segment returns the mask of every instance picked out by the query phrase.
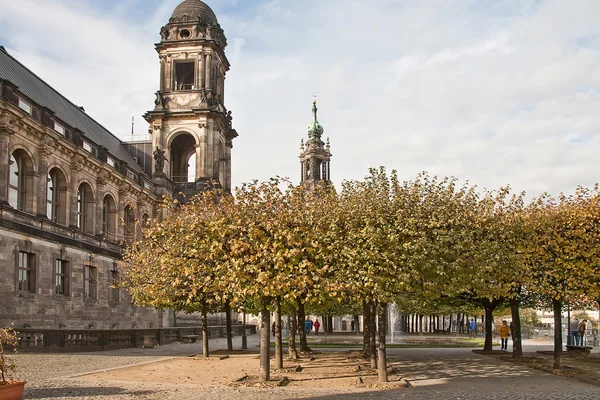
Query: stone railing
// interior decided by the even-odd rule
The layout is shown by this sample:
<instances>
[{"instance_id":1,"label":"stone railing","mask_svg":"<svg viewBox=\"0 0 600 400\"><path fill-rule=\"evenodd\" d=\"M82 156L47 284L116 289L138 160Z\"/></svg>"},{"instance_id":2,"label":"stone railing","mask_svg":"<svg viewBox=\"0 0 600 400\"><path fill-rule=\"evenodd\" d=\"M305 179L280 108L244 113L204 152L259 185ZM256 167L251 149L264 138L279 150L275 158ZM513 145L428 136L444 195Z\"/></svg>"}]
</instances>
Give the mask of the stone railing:
<instances>
[{"instance_id":1,"label":"stone railing","mask_svg":"<svg viewBox=\"0 0 600 400\"><path fill-rule=\"evenodd\" d=\"M85 330L58 330L26 328L18 330L20 338L18 348L19 352L80 352L101 351L128 348L142 347L145 338L153 337L159 345L163 345L180 341L183 335L197 335L202 336L202 327L173 327L172 328L144 329ZM226 326L209 326L209 338L222 338L226 336ZM232 325L232 335L241 336L243 332L243 325ZM246 334L256 334L256 325L246 325Z\"/></svg>"}]
</instances>

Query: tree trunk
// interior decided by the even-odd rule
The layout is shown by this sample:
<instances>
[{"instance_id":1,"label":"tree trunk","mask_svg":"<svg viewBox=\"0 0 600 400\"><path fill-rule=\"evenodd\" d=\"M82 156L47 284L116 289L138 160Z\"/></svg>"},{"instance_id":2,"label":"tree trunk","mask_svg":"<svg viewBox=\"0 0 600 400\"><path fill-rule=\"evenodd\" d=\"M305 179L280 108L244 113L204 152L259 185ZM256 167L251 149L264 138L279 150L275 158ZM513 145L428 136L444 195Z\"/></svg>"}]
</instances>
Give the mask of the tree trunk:
<instances>
[{"instance_id":1,"label":"tree trunk","mask_svg":"<svg viewBox=\"0 0 600 400\"><path fill-rule=\"evenodd\" d=\"M267 299L262 299L261 322L260 351L260 373L259 378L260 382L268 382L270 378L270 314L267 308Z\"/></svg>"},{"instance_id":2,"label":"tree trunk","mask_svg":"<svg viewBox=\"0 0 600 400\"><path fill-rule=\"evenodd\" d=\"M276 345L275 354L275 364L276 364L275 368L279 370L283 369L283 353L282 342L281 319L282 318L281 311L281 302L280 298L277 298L275 306L275 341Z\"/></svg>"},{"instance_id":3,"label":"tree trunk","mask_svg":"<svg viewBox=\"0 0 600 400\"><path fill-rule=\"evenodd\" d=\"M562 337L562 305L561 301L557 300L553 300L554 326L555 326L554 333L554 360L553 369L561 369L561 356L563 344Z\"/></svg>"},{"instance_id":4,"label":"tree trunk","mask_svg":"<svg viewBox=\"0 0 600 400\"><path fill-rule=\"evenodd\" d=\"M328 333L328 320L327 315L325 315L321 317L322 319L322 323L323 333L326 334Z\"/></svg>"},{"instance_id":5,"label":"tree trunk","mask_svg":"<svg viewBox=\"0 0 600 400\"><path fill-rule=\"evenodd\" d=\"M202 307L202 330L203 352L203 357L208 358L209 356L209 333L207 315L208 314L207 310L207 306L205 302L203 302Z\"/></svg>"},{"instance_id":6,"label":"tree trunk","mask_svg":"<svg viewBox=\"0 0 600 400\"><path fill-rule=\"evenodd\" d=\"M295 360L299 359L298 354L296 347L296 333L298 328L297 321L297 317L294 312L290 319L289 333L288 340L288 356L290 360Z\"/></svg>"},{"instance_id":7,"label":"tree trunk","mask_svg":"<svg viewBox=\"0 0 600 400\"><path fill-rule=\"evenodd\" d=\"M333 333L333 318L332 316L328 316L328 329L327 333Z\"/></svg>"},{"instance_id":8,"label":"tree trunk","mask_svg":"<svg viewBox=\"0 0 600 400\"><path fill-rule=\"evenodd\" d=\"M233 351L232 329L231 308L230 304L226 303L225 307L226 317L226 329L227 343L227 347L228 351Z\"/></svg>"},{"instance_id":9,"label":"tree trunk","mask_svg":"<svg viewBox=\"0 0 600 400\"><path fill-rule=\"evenodd\" d=\"M298 322L300 341L300 351L307 353L312 350L308 347L307 336L305 326L305 321L306 317L304 304L301 299L297 299L298 311Z\"/></svg>"},{"instance_id":10,"label":"tree trunk","mask_svg":"<svg viewBox=\"0 0 600 400\"><path fill-rule=\"evenodd\" d=\"M241 349L243 350L247 350L247 345L246 326L246 313L244 310L243 315L243 325L242 340Z\"/></svg>"},{"instance_id":11,"label":"tree trunk","mask_svg":"<svg viewBox=\"0 0 600 400\"><path fill-rule=\"evenodd\" d=\"M380 303L378 310L378 373L379 383L384 383L388 382L387 368L386 355L386 325L387 317L386 313L387 305L386 303Z\"/></svg>"},{"instance_id":12,"label":"tree trunk","mask_svg":"<svg viewBox=\"0 0 600 400\"><path fill-rule=\"evenodd\" d=\"M511 334L513 342L513 348L512 357L518 359L522 358L523 354L522 349L522 339L521 326L519 306L520 306L520 301L516 299L510 299L509 301L511 308L512 325Z\"/></svg>"},{"instance_id":13,"label":"tree trunk","mask_svg":"<svg viewBox=\"0 0 600 400\"><path fill-rule=\"evenodd\" d=\"M485 324L485 340L484 351L492 351L493 349L492 331L493 317L493 312L501 301L500 299L495 299L490 301L489 299L485 299L482 301L484 308L485 312L485 316L484 320Z\"/></svg>"},{"instance_id":14,"label":"tree trunk","mask_svg":"<svg viewBox=\"0 0 600 400\"><path fill-rule=\"evenodd\" d=\"M363 358L367 359L371 357L370 350L370 338L371 334L370 327L370 309L367 303L363 301Z\"/></svg>"},{"instance_id":15,"label":"tree trunk","mask_svg":"<svg viewBox=\"0 0 600 400\"><path fill-rule=\"evenodd\" d=\"M370 315L370 322L369 320L370 328L370 354L371 368L376 370L377 366L377 361L376 354L377 350L376 345L376 331L377 333L376 324L376 315L377 317L375 302L369 303Z\"/></svg>"},{"instance_id":16,"label":"tree trunk","mask_svg":"<svg viewBox=\"0 0 600 400\"><path fill-rule=\"evenodd\" d=\"M359 315L357 314L353 316L354 320L354 324L356 331L357 336L360 336L360 330L359 319Z\"/></svg>"}]
</instances>

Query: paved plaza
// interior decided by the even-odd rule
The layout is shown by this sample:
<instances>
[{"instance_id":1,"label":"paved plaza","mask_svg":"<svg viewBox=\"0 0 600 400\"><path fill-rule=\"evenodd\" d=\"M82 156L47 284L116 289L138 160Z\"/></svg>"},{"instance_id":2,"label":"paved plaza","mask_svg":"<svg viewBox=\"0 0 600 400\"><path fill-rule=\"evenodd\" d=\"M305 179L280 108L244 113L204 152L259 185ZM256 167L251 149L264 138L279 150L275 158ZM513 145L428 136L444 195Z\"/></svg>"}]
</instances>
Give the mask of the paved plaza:
<instances>
[{"instance_id":1,"label":"paved plaza","mask_svg":"<svg viewBox=\"0 0 600 400\"><path fill-rule=\"evenodd\" d=\"M389 391L349 388L341 390L319 389L309 390L291 387L267 389L255 388L233 388L215 385L201 388L192 385L114 381L95 381L85 380L80 377L87 373L201 353L201 343L191 344L173 344L152 349L128 349L108 352L77 354L20 354L16 356L19 369L19 376L28 381L25 395L26 399L153 399L203 399L238 400L242 397L252 399L297 399L304 398L327 399L349 399L353 398L370 399L496 399L501 400L524 399L600 399L600 388L569 378L554 375L473 353L471 349L457 348L442 348L388 349L389 358L394 362L399 374L408 380L413 387ZM540 345L533 342L527 342L524 350L551 349L550 345ZM224 339L211 340L212 349L221 349L226 347ZM249 337L249 348L257 351L258 335ZM235 346L239 347L241 338L235 338Z\"/></svg>"}]
</instances>

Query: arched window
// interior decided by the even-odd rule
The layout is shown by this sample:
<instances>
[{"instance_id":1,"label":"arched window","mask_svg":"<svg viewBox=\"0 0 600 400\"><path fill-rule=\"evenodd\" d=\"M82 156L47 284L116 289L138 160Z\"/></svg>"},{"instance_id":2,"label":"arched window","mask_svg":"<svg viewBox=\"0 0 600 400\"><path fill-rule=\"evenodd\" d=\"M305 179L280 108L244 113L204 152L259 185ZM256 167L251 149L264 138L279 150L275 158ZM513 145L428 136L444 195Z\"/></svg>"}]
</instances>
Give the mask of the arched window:
<instances>
[{"instance_id":1,"label":"arched window","mask_svg":"<svg viewBox=\"0 0 600 400\"><path fill-rule=\"evenodd\" d=\"M50 170L47 176L46 186L47 196L47 211L46 209L48 219L56 223L62 224L66 224L66 204L67 200L66 197L67 187L66 180L62 172L59 169L55 168Z\"/></svg>"},{"instance_id":2,"label":"arched window","mask_svg":"<svg viewBox=\"0 0 600 400\"><path fill-rule=\"evenodd\" d=\"M34 175L34 169L32 161L29 155L24 150L16 149L11 155L9 162L9 175L8 179L9 187L9 204L15 209L33 214L33 198L32 194L34 189L33 183Z\"/></svg>"},{"instance_id":3,"label":"arched window","mask_svg":"<svg viewBox=\"0 0 600 400\"><path fill-rule=\"evenodd\" d=\"M115 241L116 239L115 231L116 217L116 208L115 203L111 195L106 195L103 201L102 210L102 234L106 240Z\"/></svg>"},{"instance_id":4,"label":"arched window","mask_svg":"<svg viewBox=\"0 0 600 400\"><path fill-rule=\"evenodd\" d=\"M86 183L80 185L77 194L77 228L86 233L93 234L93 197L91 189Z\"/></svg>"},{"instance_id":5,"label":"arched window","mask_svg":"<svg viewBox=\"0 0 600 400\"><path fill-rule=\"evenodd\" d=\"M189 155L187 162L187 182L195 182L196 180L196 154L197 153L193 152Z\"/></svg>"},{"instance_id":6,"label":"arched window","mask_svg":"<svg viewBox=\"0 0 600 400\"><path fill-rule=\"evenodd\" d=\"M150 226L150 216L146 213L144 213L142 219L143 228L146 228Z\"/></svg>"},{"instance_id":7,"label":"arched window","mask_svg":"<svg viewBox=\"0 0 600 400\"><path fill-rule=\"evenodd\" d=\"M129 205L127 205L124 211L125 238L128 241L132 241L135 237L135 216L133 208Z\"/></svg>"},{"instance_id":8,"label":"arched window","mask_svg":"<svg viewBox=\"0 0 600 400\"><path fill-rule=\"evenodd\" d=\"M87 201L86 197L86 190L81 185L77 192L77 227L81 230L85 230L87 221L87 216L86 209L85 205Z\"/></svg>"},{"instance_id":9,"label":"arched window","mask_svg":"<svg viewBox=\"0 0 600 400\"><path fill-rule=\"evenodd\" d=\"M25 201L24 181L22 171L22 163L20 157L15 157L15 154L12 154L9 163L9 203L14 209L23 210Z\"/></svg>"}]
</instances>

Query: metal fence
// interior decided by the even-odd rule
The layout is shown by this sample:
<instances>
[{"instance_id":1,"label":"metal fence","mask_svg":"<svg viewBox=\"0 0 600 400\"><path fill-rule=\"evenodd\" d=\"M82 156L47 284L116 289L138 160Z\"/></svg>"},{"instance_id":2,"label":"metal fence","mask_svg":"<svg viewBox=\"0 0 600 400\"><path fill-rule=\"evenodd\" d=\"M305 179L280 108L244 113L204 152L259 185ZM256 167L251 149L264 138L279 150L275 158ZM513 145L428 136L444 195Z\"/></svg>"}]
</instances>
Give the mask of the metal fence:
<instances>
[{"instance_id":1,"label":"metal fence","mask_svg":"<svg viewBox=\"0 0 600 400\"><path fill-rule=\"evenodd\" d=\"M72 330L22 329L18 331L20 336L18 348L19 352L82 352L99 351L141 347L145 338L154 338L159 345L181 341L182 337L188 335L195 335L202 336L202 327L173 327L171 328L149 329L84 330ZM226 336L226 326L209 326L209 338L221 338ZM244 329L243 325L234 325L231 332L235 336L241 336ZM256 325L246 325L246 334L256 334Z\"/></svg>"}]
</instances>

